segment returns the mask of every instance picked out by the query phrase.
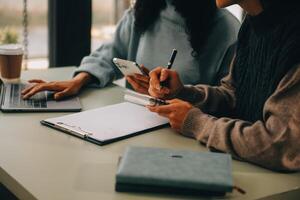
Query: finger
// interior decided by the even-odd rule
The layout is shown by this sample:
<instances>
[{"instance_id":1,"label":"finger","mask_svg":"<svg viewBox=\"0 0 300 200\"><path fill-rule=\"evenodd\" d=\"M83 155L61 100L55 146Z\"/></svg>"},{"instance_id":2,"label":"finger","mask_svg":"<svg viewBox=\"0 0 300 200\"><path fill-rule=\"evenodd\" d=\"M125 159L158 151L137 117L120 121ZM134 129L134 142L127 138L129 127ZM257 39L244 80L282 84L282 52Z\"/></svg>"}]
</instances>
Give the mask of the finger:
<instances>
[{"instance_id":1,"label":"finger","mask_svg":"<svg viewBox=\"0 0 300 200\"><path fill-rule=\"evenodd\" d=\"M148 91L148 92L150 95L151 96L157 98L164 99L168 96L170 92L169 93L169 89L165 88L164 87L159 90L158 90L155 88L151 87L151 86L150 84Z\"/></svg>"},{"instance_id":2,"label":"finger","mask_svg":"<svg viewBox=\"0 0 300 200\"><path fill-rule=\"evenodd\" d=\"M148 76L138 74L134 74L134 78L138 80L142 81L148 84L150 79Z\"/></svg>"},{"instance_id":3,"label":"finger","mask_svg":"<svg viewBox=\"0 0 300 200\"><path fill-rule=\"evenodd\" d=\"M151 85L158 90L162 89L161 88L159 77L160 77L161 71L164 68L160 67L158 67L156 68L149 73L150 79L150 85Z\"/></svg>"},{"instance_id":4,"label":"finger","mask_svg":"<svg viewBox=\"0 0 300 200\"><path fill-rule=\"evenodd\" d=\"M131 78L128 79L132 82L130 83L134 83L134 85L138 86L136 87L141 87L146 88L147 91L149 87L149 84L142 81L138 80L134 78L129 77Z\"/></svg>"},{"instance_id":5,"label":"finger","mask_svg":"<svg viewBox=\"0 0 300 200\"><path fill-rule=\"evenodd\" d=\"M160 93L163 93L165 95L169 95L170 93L170 89L166 87L162 87L160 91L162 92Z\"/></svg>"},{"instance_id":6,"label":"finger","mask_svg":"<svg viewBox=\"0 0 300 200\"><path fill-rule=\"evenodd\" d=\"M161 87L159 79L158 77L153 78L151 77L149 82L150 86L154 88L159 91L160 90L162 89L162 85Z\"/></svg>"},{"instance_id":7,"label":"finger","mask_svg":"<svg viewBox=\"0 0 300 200\"><path fill-rule=\"evenodd\" d=\"M148 87L149 85L142 82L137 82L132 78L129 76L126 78L129 83L130 83L134 90L140 93L147 93Z\"/></svg>"},{"instance_id":8,"label":"finger","mask_svg":"<svg viewBox=\"0 0 300 200\"><path fill-rule=\"evenodd\" d=\"M127 81L132 85L132 83L134 82L133 78L134 80L133 76L129 75L127 75L126 78Z\"/></svg>"},{"instance_id":9,"label":"finger","mask_svg":"<svg viewBox=\"0 0 300 200\"><path fill-rule=\"evenodd\" d=\"M169 119L170 120L169 114L165 113L157 113L158 115Z\"/></svg>"},{"instance_id":10,"label":"finger","mask_svg":"<svg viewBox=\"0 0 300 200\"><path fill-rule=\"evenodd\" d=\"M167 80L170 74L170 70L166 69L162 69L160 76L160 81L162 82Z\"/></svg>"},{"instance_id":11,"label":"finger","mask_svg":"<svg viewBox=\"0 0 300 200\"><path fill-rule=\"evenodd\" d=\"M158 88L160 89L154 88L151 84L150 82L149 87L148 93L152 96L158 98L163 98L168 95L170 94L170 90L168 88L164 87Z\"/></svg>"},{"instance_id":12,"label":"finger","mask_svg":"<svg viewBox=\"0 0 300 200\"><path fill-rule=\"evenodd\" d=\"M162 93L158 90L154 88L150 85L148 91L148 92L150 95L151 96L157 98L163 98L164 96L164 94L160 94Z\"/></svg>"},{"instance_id":13,"label":"finger","mask_svg":"<svg viewBox=\"0 0 300 200\"><path fill-rule=\"evenodd\" d=\"M143 65L141 65L141 68L146 75L149 75L150 71L150 70Z\"/></svg>"},{"instance_id":14,"label":"finger","mask_svg":"<svg viewBox=\"0 0 300 200\"><path fill-rule=\"evenodd\" d=\"M147 107L149 111L157 114L160 116L167 118L168 118L168 114L160 113L158 113L153 110L153 106L146 106L146 109Z\"/></svg>"},{"instance_id":15,"label":"finger","mask_svg":"<svg viewBox=\"0 0 300 200\"><path fill-rule=\"evenodd\" d=\"M52 84L48 83L46 84L39 84L33 87L27 94L22 97L25 99L27 99L39 92L47 90L52 91L57 91L60 89L56 87L58 86L56 86Z\"/></svg>"},{"instance_id":16,"label":"finger","mask_svg":"<svg viewBox=\"0 0 300 200\"><path fill-rule=\"evenodd\" d=\"M126 75L125 77L128 82L129 82L129 79L133 80L131 79L133 79L133 75Z\"/></svg>"},{"instance_id":17,"label":"finger","mask_svg":"<svg viewBox=\"0 0 300 200\"><path fill-rule=\"evenodd\" d=\"M46 83L46 82L40 79L32 79L27 81L30 83L34 83L38 84L42 83ZM23 95L27 93L33 88L37 85L32 85L28 87L21 92L22 96Z\"/></svg>"},{"instance_id":18,"label":"finger","mask_svg":"<svg viewBox=\"0 0 300 200\"><path fill-rule=\"evenodd\" d=\"M165 101L169 104L172 104L184 102L185 101L183 101L179 99L173 99Z\"/></svg>"},{"instance_id":19,"label":"finger","mask_svg":"<svg viewBox=\"0 0 300 200\"><path fill-rule=\"evenodd\" d=\"M155 112L162 115L167 115L169 116L173 111L173 107L169 105L164 105L166 106L153 106L148 108L150 111Z\"/></svg>"},{"instance_id":20,"label":"finger","mask_svg":"<svg viewBox=\"0 0 300 200\"><path fill-rule=\"evenodd\" d=\"M156 107L150 106L145 106L147 107L149 111L156 113L161 116L167 118L169 118L169 113L157 112L158 111L154 108Z\"/></svg>"},{"instance_id":21,"label":"finger","mask_svg":"<svg viewBox=\"0 0 300 200\"><path fill-rule=\"evenodd\" d=\"M35 85L32 85L28 87L23 90L22 90L21 94L24 95L30 91L31 89L35 87Z\"/></svg>"},{"instance_id":22,"label":"finger","mask_svg":"<svg viewBox=\"0 0 300 200\"><path fill-rule=\"evenodd\" d=\"M132 87L137 88L138 87L138 83L136 81L133 77L134 76L127 76L126 79L131 85Z\"/></svg>"},{"instance_id":23,"label":"finger","mask_svg":"<svg viewBox=\"0 0 300 200\"><path fill-rule=\"evenodd\" d=\"M47 83L43 80L39 79L32 79L27 82L31 83Z\"/></svg>"}]
</instances>

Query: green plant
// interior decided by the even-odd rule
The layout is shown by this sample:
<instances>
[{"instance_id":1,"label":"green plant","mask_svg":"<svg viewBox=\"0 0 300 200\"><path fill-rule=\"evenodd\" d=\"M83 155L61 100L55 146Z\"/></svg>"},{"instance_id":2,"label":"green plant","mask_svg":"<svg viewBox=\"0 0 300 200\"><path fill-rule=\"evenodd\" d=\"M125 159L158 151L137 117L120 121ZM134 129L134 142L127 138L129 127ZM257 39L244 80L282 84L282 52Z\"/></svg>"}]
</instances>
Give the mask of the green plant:
<instances>
[{"instance_id":1,"label":"green plant","mask_svg":"<svg viewBox=\"0 0 300 200\"><path fill-rule=\"evenodd\" d=\"M2 28L4 29L0 30L0 44L7 44L18 43L19 36L18 35L17 31L11 28Z\"/></svg>"}]
</instances>

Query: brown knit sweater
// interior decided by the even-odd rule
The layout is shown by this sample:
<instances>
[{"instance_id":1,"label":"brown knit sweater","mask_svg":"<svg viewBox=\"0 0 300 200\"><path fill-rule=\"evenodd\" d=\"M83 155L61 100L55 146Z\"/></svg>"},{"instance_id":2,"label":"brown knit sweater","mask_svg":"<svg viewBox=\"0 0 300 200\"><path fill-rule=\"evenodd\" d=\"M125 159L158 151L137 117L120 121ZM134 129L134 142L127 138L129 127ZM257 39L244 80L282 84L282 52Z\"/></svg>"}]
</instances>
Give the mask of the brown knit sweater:
<instances>
[{"instance_id":1,"label":"brown knit sweater","mask_svg":"<svg viewBox=\"0 0 300 200\"><path fill-rule=\"evenodd\" d=\"M264 105L262 121L257 121L253 123L237 119L233 119L225 117L215 117L205 113L214 113L222 111L222 113L228 113L234 109L236 100L235 95L235 84L231 73L222 80L221 86L217 87L213 87L205 85L200 85L192 87L185 87L179 95L179 98L191 102L196 107L189 111L184 121L181 132L186 136L193 137L201 142L206 144L209 149L231 153L233 157L259 165L270 169L284 171L296 171L300 170L300 64L291 69L281 80L275 91L268 99Z\"/></svg>"}]
</instances>

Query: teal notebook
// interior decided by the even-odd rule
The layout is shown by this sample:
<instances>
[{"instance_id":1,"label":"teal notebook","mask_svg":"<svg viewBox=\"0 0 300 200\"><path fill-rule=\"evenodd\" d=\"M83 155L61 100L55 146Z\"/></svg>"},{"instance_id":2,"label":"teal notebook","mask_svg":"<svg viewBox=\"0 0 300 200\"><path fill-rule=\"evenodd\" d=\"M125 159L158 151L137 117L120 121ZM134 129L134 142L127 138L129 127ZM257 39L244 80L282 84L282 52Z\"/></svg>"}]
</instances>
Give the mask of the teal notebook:
<instances>
[{"instance_id":1,"label":"teal notebook","mask_svg":"<svg viewBox=\"0 0 300 200\"><path fill-rule=\"evenodd\" d=\"M231 156L227 154L204 152L195 152L179 150L174 150L154 148L136 147L128 147L125 152L120 162L116 178L116 191L123 192L151 192L174 193L194 195L207 195L220 196L224 195L228 192L232 192L233 186L231 160Z\"/></svg>"}]
</instances>

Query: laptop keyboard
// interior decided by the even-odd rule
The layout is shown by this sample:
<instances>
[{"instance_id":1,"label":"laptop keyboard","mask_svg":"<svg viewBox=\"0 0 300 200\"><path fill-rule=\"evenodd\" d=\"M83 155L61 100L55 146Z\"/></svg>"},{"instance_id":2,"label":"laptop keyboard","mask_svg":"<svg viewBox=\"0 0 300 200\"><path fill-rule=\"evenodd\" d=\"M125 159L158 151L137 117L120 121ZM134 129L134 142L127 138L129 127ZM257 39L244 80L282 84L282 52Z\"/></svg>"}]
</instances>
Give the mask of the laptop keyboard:
<instances>
[{"instance_id":1,"label":"laptop keyboard","mask_svg":"<svg viewBox=\"0 0 300 200\"><path fill-rule=\"evenodd\" d=\"M24 88L25 90L26 85L22 84L12 84L11 87L10 99L9 99L11 108L12 107L33 108L47 108L47 92L42 92L38 93L32 97L33 98L27 100L23 100L22 97L21 93Z\"/></svg>"}]
</instances>

